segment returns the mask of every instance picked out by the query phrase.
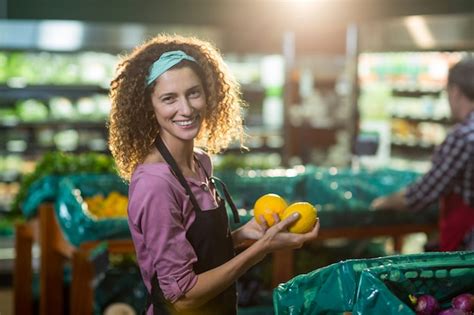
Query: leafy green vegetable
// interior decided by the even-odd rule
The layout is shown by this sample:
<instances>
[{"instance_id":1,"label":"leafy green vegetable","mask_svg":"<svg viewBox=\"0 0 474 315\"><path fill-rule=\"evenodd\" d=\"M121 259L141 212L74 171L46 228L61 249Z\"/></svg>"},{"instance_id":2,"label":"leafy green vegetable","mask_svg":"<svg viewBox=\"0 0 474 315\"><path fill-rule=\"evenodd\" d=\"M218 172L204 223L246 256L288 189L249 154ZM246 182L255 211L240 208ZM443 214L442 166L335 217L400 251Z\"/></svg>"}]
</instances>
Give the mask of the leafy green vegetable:
<instances>
[{"instance_id":1,"label":"leafy green vegetable","mask_svg":"<svg viewBox=\"0 0 474 315\"><path fill-rule=\"evenodd\" d=\"M70 154L62 152L48 152L37 162L35 170L31 173L23 176L20 185L19 193L16 195L12 205L12 209L11 213L14 215L21 213L21 204L25 199L32 184L37 180L45 176L52 175L63 175L77 173L117 173L114 161L112 157L108 155L93 152L78 154Z\"/></svg>"}]
</instances>

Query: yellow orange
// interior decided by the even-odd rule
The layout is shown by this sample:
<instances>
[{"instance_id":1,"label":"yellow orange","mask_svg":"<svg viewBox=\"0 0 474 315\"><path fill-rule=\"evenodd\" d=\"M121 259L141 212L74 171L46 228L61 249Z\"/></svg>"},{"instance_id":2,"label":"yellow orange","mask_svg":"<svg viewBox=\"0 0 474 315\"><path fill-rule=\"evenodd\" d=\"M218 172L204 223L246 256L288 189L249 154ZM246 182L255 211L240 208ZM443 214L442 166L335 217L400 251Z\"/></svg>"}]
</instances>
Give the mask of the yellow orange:
<instances>
[{"instance_id":1,"label":"yellow orange","mask_svg":"<svg viewBox=\"0 0 474 315\"><path fill-rule=\"evenodd\" d=\"M283 220L291 215L296 212L300 213L300 218L296 222L291 225L288 230L293 233L306 233L310 231L314 226L316 222L317 216L317 209L311 204L307 202L296 202L287 207L284 212L280 216L281 220Z\"/></svg>"},{"instance_id":2,"label":"yellow orange","mask_svg":"<svg viewBox=\"0 0 474 315\"><path fill-rule=\"evenodd\" d=\"M256 218L257 222L261 224L260 216L262 214L269 227L275 224L275 220L273 216L274 212L279 215L285 210L287 206L287 202L283 198L277 194L270 193L262 196L257 199L254 206L254 217Z\"/></svg>"}]
</instances>

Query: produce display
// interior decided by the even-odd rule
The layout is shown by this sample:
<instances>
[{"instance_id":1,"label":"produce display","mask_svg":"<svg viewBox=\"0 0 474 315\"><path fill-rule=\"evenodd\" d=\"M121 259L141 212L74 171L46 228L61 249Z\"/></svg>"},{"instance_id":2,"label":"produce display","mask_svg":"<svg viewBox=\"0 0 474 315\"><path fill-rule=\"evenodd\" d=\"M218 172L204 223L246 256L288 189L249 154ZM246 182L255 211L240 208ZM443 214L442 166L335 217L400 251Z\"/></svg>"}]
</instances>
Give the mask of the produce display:
<instances>
[{"instance_id":1,"label":"produce display","mask_svg":"<svg viewBox=\"0 0 474 315\"><path fill-rule=\"evenodd\" d=\"M20 213L22 204L30 192L29 190L34 182L46 176L55 175L64 175L76 173L103 173L116 174L115 164L111 156L95 153L71 154L60 152L49 152L44 155L37 163L34 171L23 176L20 185L20 189L13 202L11 214L15 215Z\"/></svg>"},{"instance_id":2,"label":"produce display","mask_svg":"<svg viewBox=\"0 0 474 315\"><path fill-rule=\"evenodd\" d=\"M87 206L84 210L87 214L91 215L94 219L111 218L115 218L126 217L127 215L128 198L120 193L113 190L106 198L103 194L98 194L84 199Z\"/></svg>"},{"instance_id":3,"label":"produce display","mask_svg":"<svg viewBox=\"0 0 474 315\"><path fill-rule=\"evenodd\" d=\"M451 300L451 303L449 308L441 310L440 304L434 296L427 294L421 295L417 297L412 295L409 296L411 302L414 304L416 313L418 315L462 315L471 314L474 310L474 295L470 293L463 293L458 295Z\"/></svg>"},{"instance_id":4,"label":"produce display","mask_svg":"<svg viewBox=\"0 0 474 315\"><path fill-rule=\"evenodd\" d=\"M254 216L257 222L261 224L261 216L264 219L269 227L275 224L275 216L278 216L282 221L295 213L299 213L300 218L289 227L289 231L293 233L299 233L301 234L309 232L315 225L317 217L317 211L314 206L307 202L296 202L288 205L284 198L283 198L277 194L271 193L264 195L257 199L254 206Z\"/></svg>"}]
</instances>

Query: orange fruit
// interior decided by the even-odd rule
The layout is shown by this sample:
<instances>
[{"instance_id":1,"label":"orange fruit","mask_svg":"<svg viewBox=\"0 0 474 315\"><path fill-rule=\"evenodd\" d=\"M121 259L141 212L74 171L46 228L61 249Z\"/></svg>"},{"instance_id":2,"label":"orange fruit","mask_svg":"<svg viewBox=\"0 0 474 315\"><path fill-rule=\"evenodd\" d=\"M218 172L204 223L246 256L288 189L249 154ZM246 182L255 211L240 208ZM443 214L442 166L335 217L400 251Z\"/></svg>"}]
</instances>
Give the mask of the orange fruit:
<instances>
[{"instance_id":1,"label":"orange fruit","mask_svg":"<svg viewBox=\"0 0 474 315\"><path fill-rule=\"evenodd\" d=\"M316 222L317 216L317 209L311 204L307 202L296 202L287 207L284 212L280 216L281 220L285 219L297 211L300 215L299 219L291 225L289 227L289 232L296 233L306 233L312 230Z\"/></svg>"},{"instance_id":2,"label":"orange fruit","mask_svg":"<svg viewBox=\"0 0 474 315\"><path fill-rule=\"evenodd\" d=\"M285 210L287 206L287 202L280 196L276 194L270 193L259 197L255 203L254 208L254 216L258 223L262 224L260 217L262 214L269 227L275 224L275 220L273 217L273 213L279 215Z\"/></svg>"}]
</instances>

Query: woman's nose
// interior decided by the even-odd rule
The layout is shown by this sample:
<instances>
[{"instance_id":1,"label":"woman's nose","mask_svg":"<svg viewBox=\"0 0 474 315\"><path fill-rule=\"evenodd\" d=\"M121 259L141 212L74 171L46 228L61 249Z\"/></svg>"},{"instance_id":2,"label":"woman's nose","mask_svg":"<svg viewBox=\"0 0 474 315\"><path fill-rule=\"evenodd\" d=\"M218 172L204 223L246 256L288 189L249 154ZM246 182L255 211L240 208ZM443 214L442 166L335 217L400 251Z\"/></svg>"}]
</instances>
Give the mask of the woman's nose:
<instances>
[{"instance_id":1,"label":"woman's nose","mask_svg":"<svg viewBox=\"0 0 474 315\"><path fill-rule=\"evenodd\" d=\"M183 97L179 102L179 112L183 115L190 115L194 112L194 108L192 107L191 103L187 98Z\"/></svg>"}]
</instances>

